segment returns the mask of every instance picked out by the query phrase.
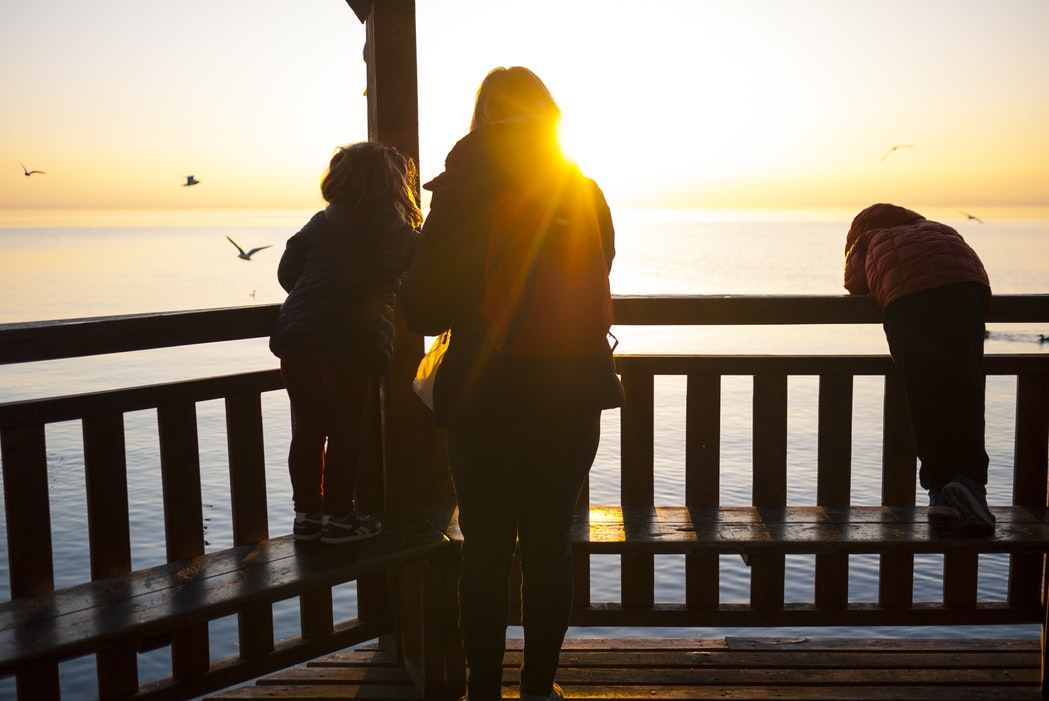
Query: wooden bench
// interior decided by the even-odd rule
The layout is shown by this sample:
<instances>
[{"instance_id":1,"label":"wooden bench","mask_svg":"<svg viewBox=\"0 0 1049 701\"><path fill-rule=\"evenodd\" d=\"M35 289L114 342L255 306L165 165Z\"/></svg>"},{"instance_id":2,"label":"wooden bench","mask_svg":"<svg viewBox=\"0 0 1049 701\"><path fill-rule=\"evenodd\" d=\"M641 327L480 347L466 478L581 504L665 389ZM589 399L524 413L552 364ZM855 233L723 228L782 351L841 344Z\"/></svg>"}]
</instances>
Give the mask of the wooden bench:
<instances>
[{"instance_id":1,"label":"wooden bench","mask_svg":"<svg viewBox=\"0 0 1049 701\"><path fill-rule=\"evenodd\" d=\"M395 629L391 613L386 609L384 621L367 618L332 629L329 587L370 575L389 572L430 560L440 565L450 553L449 539L418 512L385 514L382 533L375 537L340 546L297 542L289 535L102 579L32 597L17 598L0 604L0 676L19 675L19 684L35 684L33 671L43 665L101 651L134 653L192 631L208 633L197 624L239 613L241 626L252 626L251 611L280 600L300 596L328 598L328 608L319 607L321 617L300 643L273 646L272 618L266 613L255 621L270 628L255 639L256 650L241 651L242 659L261 655L282 658L282 667L309 659L323 652L378 637ZM221 671L222 681L248 676L238 675L234 664ZM322 645L308 643L310 637L325 638ZM242 638L241 644L252 645L252 637Z\"/></svg>"},{"instance_id":2,"label":"wooden bench","mask_svg":"<svg viewBox=\"0 0 1049 701\"><path fill-rule=\"evenodd\" d=\"M930 520L925 507L857 506L845 507L796 506L780 507L591 506L579 508L573 520L571 538L577 566L577 579L588 576L590 555L622 556L623 602L592 602L577 596L571 624L581 626L721 627L744 626L1004 625L1044 623L1042 572L1044 555L1049 551L1049 508L1020 506L991 506L998 523L993 535L974 535L952 519ZM878 601L850 601L840 580L847 577L847 557L867 554L880 556L894 583L883 582ZM685 555L690 573L683 603L653 602L651 580L638 582L652 576L651 558L658 555ZM980 554L1005 554L1013 556L1007 602L978 601L976 560ZM906 564L919 554L943 554L945 564L942 602L914 602L911 597L912 573ZM718 601L718 556L739 554L753 571L750 602ZM787 602L784 596L784 557L794 555L816 556L815 593L812 602ZM455 509L435 510L433 519L454 543L462 542ZM516 613L511 612L512 623L520 623ZM576 588L588 591L587 582Z\"/></svg>"}]
</instances>

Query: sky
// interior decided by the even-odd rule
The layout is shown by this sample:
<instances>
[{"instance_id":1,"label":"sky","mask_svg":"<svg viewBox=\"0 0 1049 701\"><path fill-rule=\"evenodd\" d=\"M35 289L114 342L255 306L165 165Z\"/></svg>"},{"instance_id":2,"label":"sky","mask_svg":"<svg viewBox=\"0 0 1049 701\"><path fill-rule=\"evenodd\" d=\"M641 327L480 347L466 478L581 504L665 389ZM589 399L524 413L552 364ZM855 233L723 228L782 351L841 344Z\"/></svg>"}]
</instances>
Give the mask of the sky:
<instances>
[{"instance_id":1,"label":"sky","mask_svg":"<svg viewBox=\"0 0 1049 701\"><path fill-rule=\"evenodd\" d=\"M562 139L566 149L603 188L612 206L699 209L856 209L877 201L964 208L1049 207L1049 1L1040 0L603 0L417 0L421 174L424 181L440 173L446 152L467 132L477 86L493 66L526 65L543 78L564 110ZM0 0L0 209L164 208L313 209L323 205L317 186L335 146L367 139L363 26L344 0L184 0L175 4L143 0ZM191 174L200 184L183 186Z\"/></svg>"}]
</instances>

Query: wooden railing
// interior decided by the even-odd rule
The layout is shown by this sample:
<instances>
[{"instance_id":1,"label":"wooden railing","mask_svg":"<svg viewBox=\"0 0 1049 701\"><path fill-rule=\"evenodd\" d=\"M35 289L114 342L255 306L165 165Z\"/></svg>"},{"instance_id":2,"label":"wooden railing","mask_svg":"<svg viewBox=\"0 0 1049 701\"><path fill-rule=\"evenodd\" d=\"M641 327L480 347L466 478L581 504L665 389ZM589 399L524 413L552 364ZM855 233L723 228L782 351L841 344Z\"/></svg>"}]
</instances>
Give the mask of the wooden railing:
<instances>
[{"instance_id":1,"label":"wooden railing","mask_svg":"<svg viewBox=\"0 0 1049 701\"><path fill-rule=\"evenodd\" d=\"M775 510L787 507L787 378L802 375L819 377L816 507L850 507L852 406L855 377L886 377L880 505L903 508L915 505L915 465L901 396L886 354L864 356L808 355L801 356L617 355L628 400L621 412L621 500L608 508L645 511L664 506L685 507L693 518L703 510L741 506ZM90 561L83 583L132 574L123 416L138 410L156 411L159 433L165 548L169 562L190 562L204 554L196 405L220 398L225 404L235 548L269 539L260 396L282 388L278 371L266 370L0 404L11 603L40 600L55 589L53 551L47 468L46 425L76 420L82 424ZM655 593L655 553L674 550L642 543L621 552L621 602L592 601L588 587L591 552L605 552L588 542L578 556L575 624L590 626L724 626L962 624L1041 622L1043 555L1027 546L1002 546L1012 559L1007 602L977 602L978 551L952 542L944 562L954 588L941 602L913 602L914 548L882 554L878 601L850 602L848 544L815 555L815 590L812 602L784 602L786 552L750 555L751 602L722 602L717 551L685 547L684 602L659 602ZM419 576L402 572L394 578L362 582L357 618L335 621L328 581L326 595L311 580L280 595L301 597L302 635L277 644L272 639L272 609L259 605L240 611L241 655L213 662L207 654L207 624L198 621L115 652L108 643L86 652L96 654L100 697L170 698L203 693L375 636L432 668L435 652L446 646L451 612L415 611L422 588ZM256 307L0 326L0 365L267 337L277 307ZM617 297L617 325L876 324L881 318L869 299L850 297ZM389 444L373 465L408 494L383 495L381 474L372 498L389 509L448 506L450 492L441 466L440 433L430 429L426 412L410 395L408 374L423 347L418 339L402 345L387 384L384 423L387 433L419 425L423 458L406 459L403 446ZM1049 427L1049 353L988 356L987 373L1017 377L1013 506L1045 509ZM750 505L719 504L722 377L753 376L753 491ZM682 376L687 385L684 480L680 498L670 505L654 503L654 382L661 375ZM1049 295L996 296L990 323L1049 323ZM168 644L172 652L171 678L139 685L133 674L136 650ZM21 680L57 687L57 669L51 664L16 670ZM404 621L414 616L428 629L414 631Z\"/></svg>"},{"instance_id":2,"label":"wooden railing","mask_svg":"<svg viewBox=\"0 0 1049 701\"><path fill-rule=\"evenodd\" d=\"M95 655L99 698L187 698L228 686L381 636L387 647L418 666L435 664L420 653L421 630L411 628L414 606L397 600L418 598L420 574L404 566L429 559L448 540L421 516L393 515L380 537L358 548L299 548L288 535L270 542L262 403L262 395L284 388L277 368L226 375L0 403L0 423L10 601L0 606L0 676L16 675L19 699L61 698L59 662L88 654ZM0 365L268 337L278 307L262 307L0 325ZM74 528L87 534L89 571L81 572L78 584L55 591L55 539L84 536L53 532L47 427L67 421L80 422L87 520ZM198 406L213 399L223 401L228 462L232 549L206 552L207 519L203 502ZM134 569L132 558L129 486L128 469L160 476L162 502L145 527L170 564ZM156 465L128 465L124 418L140 411L155 412L159 461ZM367 442L365 488L358 498L377 511L384 509L378 413L374 432ZM235 613L235 656L212 660L209 623ZM139 681L137 655L159 648L170 650L170 676ZM274 602L298 599L299 633L275 637ZM356 579L356 610L333 603L333 586ZM69 581L71 562L61 562L63 579Z\"/></svg>"}]
</instances>

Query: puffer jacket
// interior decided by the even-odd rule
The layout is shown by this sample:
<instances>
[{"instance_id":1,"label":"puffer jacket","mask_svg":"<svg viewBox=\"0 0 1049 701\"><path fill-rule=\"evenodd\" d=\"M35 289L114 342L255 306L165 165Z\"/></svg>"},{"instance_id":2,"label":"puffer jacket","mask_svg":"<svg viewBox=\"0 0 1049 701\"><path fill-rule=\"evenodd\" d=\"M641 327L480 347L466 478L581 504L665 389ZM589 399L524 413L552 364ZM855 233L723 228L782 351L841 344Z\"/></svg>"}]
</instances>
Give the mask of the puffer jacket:
<instances>
[{"instance_id":1,"label":"puffer jacket","mask_svg":"<svg viewBox=\"0 0 1049 701\"><path fill-rule=\"evenodd\" d=\"M622 405L623 395L609 348L597 355L574 358L532 358L500 354L491 345L479 318L484 287L485 265L496 197L514 181L549 178L567 166L547 131L539 122L521 120L488 125L475 130L459 141L447 156L444 172L423 187L434 193L415 256L405 277L399 300L408 328L417 333L434 336L450 328L452 338L434 385L434 421L443 426L553 418L568 412L599 410ZM611 215L602 192L592 180L587 180L592 188L608 268L614 256L614 233Z\"/></svg>"},{"instance_id":2,"label":"puffer jacket","mask_svg":"<svg viewBox=\"0 0 1049 701\"><path fill-rule=\"evenodd\" d=\"M270 349L277 357L289 349L314 349L338 353L374 372L384 372L392 356L395 332L394 312L397 292L411 257L418 234L391 204L377 210L374 204L357 207L335 202L313 216L303 229L289 239L278 267L278 281L289 294L280 309L270 339Z\"/></svg>"},{"instance_id":3,"label":"puffer jacket","mask_svg":"<svg viewBox=\"0 0 1049 701\"><path fill-rule=\"evenodd\" d=\"M986 287L989 299L990 289L988 275L979 257L956 230L946 225L915 215L918 219L891 226L864 226L862 221L855 222L847 237L844 282L845 288L852 294L870 294L882 312L895 300L915 293L956 283L978 283Z\"/></svg>"}]
</instances>

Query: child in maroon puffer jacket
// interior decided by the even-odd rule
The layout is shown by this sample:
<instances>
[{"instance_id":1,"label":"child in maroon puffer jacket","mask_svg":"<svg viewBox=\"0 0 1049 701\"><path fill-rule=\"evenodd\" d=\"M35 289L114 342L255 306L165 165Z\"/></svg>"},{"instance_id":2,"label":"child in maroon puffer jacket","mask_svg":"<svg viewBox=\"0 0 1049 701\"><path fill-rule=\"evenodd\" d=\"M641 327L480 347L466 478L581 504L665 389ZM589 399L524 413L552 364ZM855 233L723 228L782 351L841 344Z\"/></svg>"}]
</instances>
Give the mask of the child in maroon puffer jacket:
<instances>
[{"instance_id":1,"label":"child in maroon puffer jacket","mask_svg":"<svg viewBox=\"0 0 1049 701\"><path fill-rule=\"evenodd\" d=\"M920 485L929 491L930 517L960 514L965 524L983 532L993 531L996 522L986 503L988 459L984 443L985 377L983 359L985 320L991 295L988 277L980 258L954 229L893 204L874 204L856 215L846 238L845 286L852 294L870 294L884 314L884 329L893 361L903 381L916 452L921 464L919 472Z\"/></svg>"}]
</instances>

